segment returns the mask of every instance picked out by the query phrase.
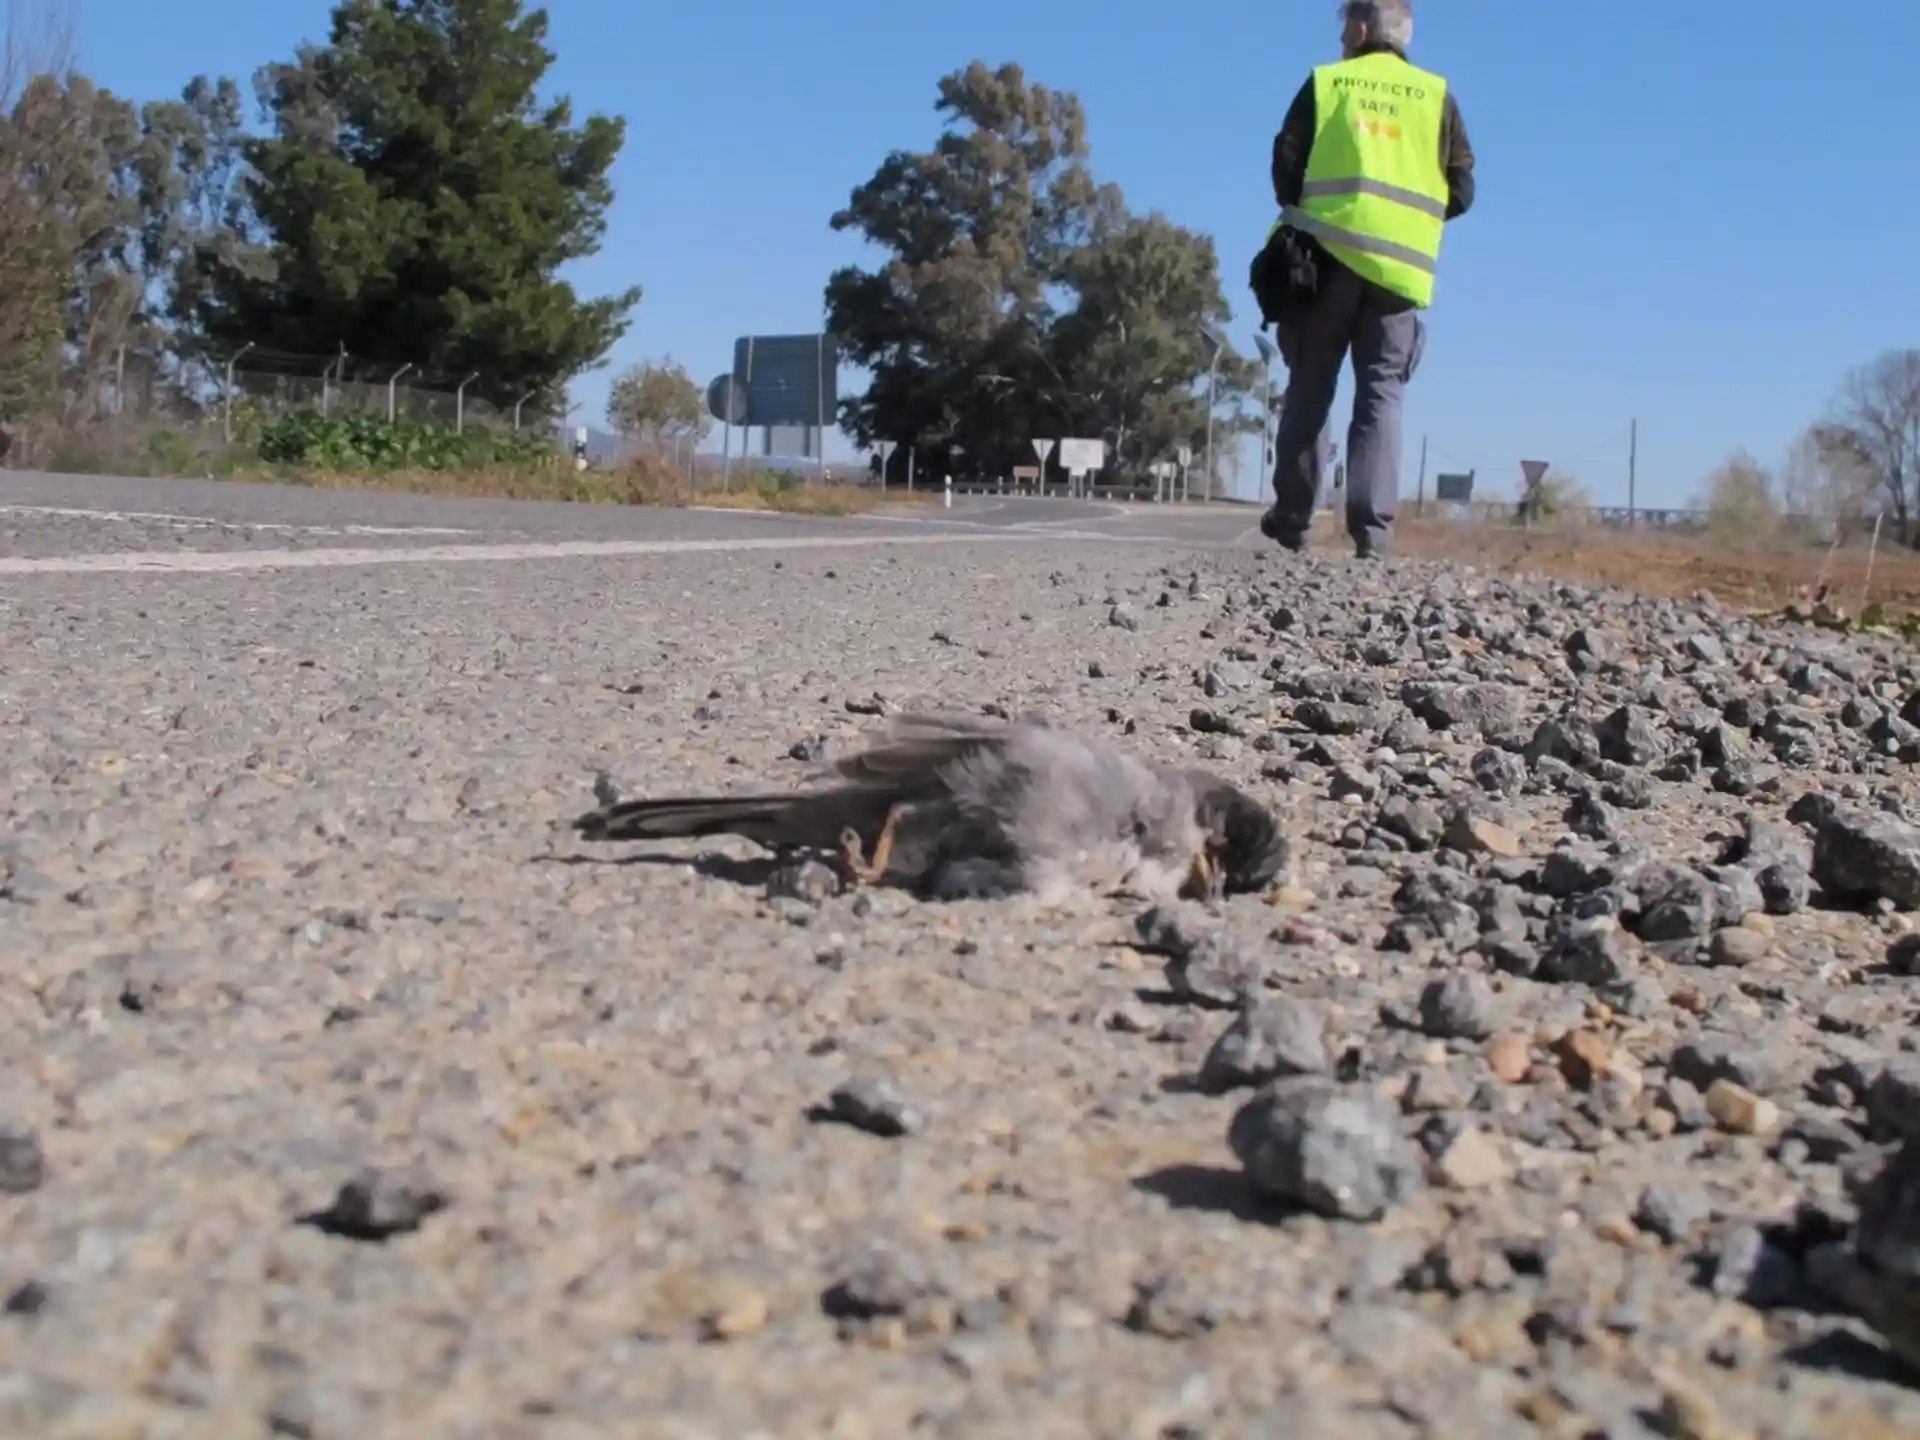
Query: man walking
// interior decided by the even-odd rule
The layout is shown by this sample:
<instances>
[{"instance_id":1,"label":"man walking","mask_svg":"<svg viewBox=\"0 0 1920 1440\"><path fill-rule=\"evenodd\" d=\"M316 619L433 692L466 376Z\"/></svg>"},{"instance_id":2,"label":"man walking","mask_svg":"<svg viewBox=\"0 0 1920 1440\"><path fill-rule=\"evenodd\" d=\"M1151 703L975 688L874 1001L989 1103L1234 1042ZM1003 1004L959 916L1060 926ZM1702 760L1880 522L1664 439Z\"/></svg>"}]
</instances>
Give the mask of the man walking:
<instances>
[{"instance_id":1,"label":"man walking","mask_svg":"<svg viewBox=\"0 0 1920 1440\"><path fill-rule=\"evenodd\" d=\"M1282 221L1309 255L1316 278L1310 298L1275 329L1289 379L1276 442L1275 503L1261 519L1261 532L1289 550L1303 549L1321 485L1326 452L1319 439L1329 420L1343 362L1351 349L1356 391L1346 453L1346 525L1360 559L1379 557L1390 544L1399 488L1404 388L1418 368L1426 340L1422 312L1431 302L1444 222L1466 213L1474 199L1474 157L1455 101L1444 78L1414 66L1406 59L1414 25L1409 0L1345 0L1341 61L1316 68L1293 101L1273 146L1272 179Z\"/></svg>"}]
</instances>

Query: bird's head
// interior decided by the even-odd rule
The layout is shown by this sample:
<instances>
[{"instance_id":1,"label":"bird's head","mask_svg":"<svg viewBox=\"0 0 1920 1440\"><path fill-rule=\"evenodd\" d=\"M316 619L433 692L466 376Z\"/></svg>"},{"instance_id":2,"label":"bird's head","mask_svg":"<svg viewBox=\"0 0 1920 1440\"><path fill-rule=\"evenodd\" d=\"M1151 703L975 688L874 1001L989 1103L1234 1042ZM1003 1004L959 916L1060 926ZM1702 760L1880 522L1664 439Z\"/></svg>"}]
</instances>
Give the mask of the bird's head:
<instances>
[{"instance_id":1,"label":"bird's head","mask_svg":"<svg viewBox=\"0 0 1920 1440\"><path fill-rule=\"evenodd\" d=\"M1261 891L1286 867L1291 853L1284 830L1274 814L1246 793L1212 775L1200 771L1196 811L1204 837L1205 855L1214 874L1213 884L1226 894Z\"/></svg>"}]
</instances>

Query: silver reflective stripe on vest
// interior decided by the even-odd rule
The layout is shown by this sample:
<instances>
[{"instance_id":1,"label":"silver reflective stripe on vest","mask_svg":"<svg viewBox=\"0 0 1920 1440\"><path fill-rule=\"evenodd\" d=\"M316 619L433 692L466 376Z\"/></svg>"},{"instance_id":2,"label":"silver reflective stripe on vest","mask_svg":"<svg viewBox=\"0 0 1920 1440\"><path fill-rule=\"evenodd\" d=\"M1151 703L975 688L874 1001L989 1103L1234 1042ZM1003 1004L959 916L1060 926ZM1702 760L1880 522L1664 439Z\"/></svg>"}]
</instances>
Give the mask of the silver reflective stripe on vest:
<instances>
[{"instance_id":1,"label":"silver reflective stripe on vest","mask_svg":"<svg viewBox=\"0 0 1920 1440\"><path fill-rule=\"evenodd\" d=\"M1356 178L1309 181L1302 186L1302 199L1338 195L1367 195L1394 201L1444 221L1446 217L1446 204L1410 189L1374 179Z\"/></svg>"},{"instance_id":2,"label":"silver reflective stripe on vest","mask_svg":"<svg viewBox=\"0 0 1920 1440\"><path fill-rule=\"evenodd\" d=\"M1296 206L1283 210L1282 221L1299 231L1312 235L1324 243L1341 246L1358 252L1376 255L1403 263L1429 274L1437 273L1437 265L1434 259L1410 247L1364 235L1331 225L1308 214Z\"/></svg>"}]
</instances>

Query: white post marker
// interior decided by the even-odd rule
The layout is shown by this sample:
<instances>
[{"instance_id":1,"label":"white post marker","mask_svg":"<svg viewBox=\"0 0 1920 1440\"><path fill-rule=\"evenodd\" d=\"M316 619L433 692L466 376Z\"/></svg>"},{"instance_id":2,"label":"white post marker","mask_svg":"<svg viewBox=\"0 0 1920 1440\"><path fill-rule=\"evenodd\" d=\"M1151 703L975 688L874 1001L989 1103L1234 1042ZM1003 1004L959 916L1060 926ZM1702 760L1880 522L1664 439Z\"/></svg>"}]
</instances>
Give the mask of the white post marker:
<instances>
[{"instance_id":1,"label":"white post marker","mask_svg":"<svg viewBox=\"0 0 1920 1440\"><path fill-rule=\"evenodd\" d=\"M952 502L952 479L950 473L944 477L943 496L943 508L951 510Z\"/></svg>"}]
</instances>

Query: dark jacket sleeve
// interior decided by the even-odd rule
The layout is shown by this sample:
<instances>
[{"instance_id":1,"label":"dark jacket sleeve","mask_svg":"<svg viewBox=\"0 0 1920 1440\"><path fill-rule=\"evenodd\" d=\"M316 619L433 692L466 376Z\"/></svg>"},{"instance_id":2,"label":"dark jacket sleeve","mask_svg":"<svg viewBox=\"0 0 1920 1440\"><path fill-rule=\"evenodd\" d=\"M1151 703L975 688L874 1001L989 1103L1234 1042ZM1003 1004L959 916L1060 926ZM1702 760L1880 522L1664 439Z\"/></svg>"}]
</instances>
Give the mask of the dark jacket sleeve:
<instances>
[{"instance_id":1,"label":"dark jacket sleeve","mask_svg":"<svg viewBox=\"0 0 1920 1440\"><path fill-rule=\"evenodd\" d=\"M1475 197L1475 159L1466 129L1454 96L1449 87L1444 104L1441 131L1441 162L1450 190L1446 219L1452 220L1464 215L1472 207Z\"/></svg>"},{"instance_id":2,"label":"dark jacket sleeve","mask_svg":"<svg viewBox=\"0 0 1920 1440\"><path fill-rule=\"evenodd\" d=\"M1314 84L1311 74L1294 98L1273 143L1272 162L1272 178L1277 205L1284 209L1299 202L1317 126Z\"/></svg>"}]
</instances>

